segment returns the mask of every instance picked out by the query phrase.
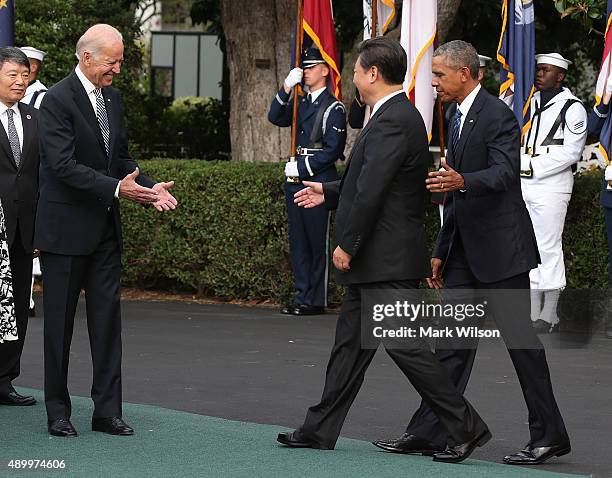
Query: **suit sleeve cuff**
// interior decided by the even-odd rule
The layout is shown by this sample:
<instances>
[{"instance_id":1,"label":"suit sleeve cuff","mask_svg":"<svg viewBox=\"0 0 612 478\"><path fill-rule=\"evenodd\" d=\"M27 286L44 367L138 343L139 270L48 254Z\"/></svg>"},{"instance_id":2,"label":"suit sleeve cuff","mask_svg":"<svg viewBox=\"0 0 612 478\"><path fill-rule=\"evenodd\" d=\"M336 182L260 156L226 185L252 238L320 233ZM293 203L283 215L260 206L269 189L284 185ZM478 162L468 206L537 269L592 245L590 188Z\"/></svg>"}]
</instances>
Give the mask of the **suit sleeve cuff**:
<instances>
[{"instance_id":1,"label":"suit sleeve cuff","mask_svg":"<svg viewBox=\"0 0 612 478\"><path fill-rule=\"evenodd\" d=\"M114 195L114 197L118 199L119 197L119 193L121 182L121 180L119 180L116 187Z\"/></svg>"},{"instance_id":2,"label":"suit sleeve cuff","mask_svg":"<svg viewBox=\"0 0 612 478\"><path fill-rule=\"evenodd\" d=\"M601 118L603 118L607 117L609 110L610 104L606 105L602 103L594 107L594 111L597 116Z\"/></svg>"}]
</instances>

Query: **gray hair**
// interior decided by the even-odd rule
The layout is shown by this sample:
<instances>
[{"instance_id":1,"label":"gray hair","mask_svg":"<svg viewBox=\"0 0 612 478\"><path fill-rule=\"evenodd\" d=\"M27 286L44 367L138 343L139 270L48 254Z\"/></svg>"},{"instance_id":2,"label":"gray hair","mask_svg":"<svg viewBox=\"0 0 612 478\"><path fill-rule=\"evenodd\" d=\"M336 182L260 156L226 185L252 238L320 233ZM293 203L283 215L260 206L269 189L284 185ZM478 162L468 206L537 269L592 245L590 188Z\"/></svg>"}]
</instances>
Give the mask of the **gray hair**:
<instances>
[{"instance_id":1,"label":"gray hair","mask_svg":"<svg viewBox=\"0 0 612 478\"><path fill-rule=\"evenodd\" d=\"M106 24L96 24L89 28L77 41L75 55L80 62L85 52L89 52L93 57L97 56L100 49L107 45L108 45L109 39L123 42L123 35L115 28Z\"/></svg>"},{"instance_id":2,"label":"gray hair","mask_svg":"<svg viewBox=\"0 0 612 478\"><path fill-rule=\"evenodd\" d=\"M434 52L433 56L443 56L445 60L445 65L458 70L462 68L467 67L473 80L478 78L480 63L477 51L470 43L460 40L453 40L438 47Z\"/></svg>"}]
</instances>

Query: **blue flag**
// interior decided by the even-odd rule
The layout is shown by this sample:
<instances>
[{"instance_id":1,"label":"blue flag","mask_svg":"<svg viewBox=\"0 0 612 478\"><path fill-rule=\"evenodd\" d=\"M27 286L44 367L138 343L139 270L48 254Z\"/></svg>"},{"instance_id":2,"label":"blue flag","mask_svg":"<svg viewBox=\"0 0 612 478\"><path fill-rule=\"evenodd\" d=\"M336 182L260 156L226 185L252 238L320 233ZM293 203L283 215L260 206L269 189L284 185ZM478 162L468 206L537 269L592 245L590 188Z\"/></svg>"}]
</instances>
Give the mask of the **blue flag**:
<instances>
[{"instance_id":1,"label":"blue flag","mask_svg":"<svg viewBox=\"0 0 612 478\"><path fill-rule=\"evenodd\" d=\"M503 98L509 95L509 89L513 91L513 110L523 134L528 130L530 119L530 102L535 89L534 85L535 77L535 21L533 0L502 0L502 26L496 59L501 63L500 76L501 83L499 96Z\"/></svg>"},{"instance_id":2,"label":"blue flag","mask_svg":"<svg viewBox=\"0 0 612 478\"><path fill-rule=\"evenodd\" d=\"M14 46L14 9L13 0L0 0L0 46Z\"/></svg>"}]
</instances>

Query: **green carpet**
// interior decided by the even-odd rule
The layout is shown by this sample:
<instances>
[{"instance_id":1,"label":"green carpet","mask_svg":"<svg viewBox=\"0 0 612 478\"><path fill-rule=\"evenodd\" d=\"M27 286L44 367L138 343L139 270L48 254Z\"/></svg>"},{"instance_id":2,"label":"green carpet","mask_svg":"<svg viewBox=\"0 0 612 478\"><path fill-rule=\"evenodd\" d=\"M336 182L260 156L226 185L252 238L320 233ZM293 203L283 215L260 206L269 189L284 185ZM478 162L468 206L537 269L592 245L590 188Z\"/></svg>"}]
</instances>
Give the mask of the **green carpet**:
<instances>
[{"instance_id":1,"label":"green carpet","mask_svg":"<svg viewBox=\"0 0 612 478\"><path fill-rule=\"evenodd\" d=\"M124 417L137 430L134 437L114 437L90 431L92 404L88 398L74 397L72 422L80 433L80 437L69 439L48 436L46 429L46 419L41 392L30 391L40 400L36 407L0 407L0 464L0 476L13 477L25 476L134 477L321 477L358 477L481 478L559 478L573 476L474 460L469 460L459 465L438 464L425 457L389 454L378 450L367 442L341 438L335 451L287 449L278 445L275 440L277 433L286 429L277 426L238 422L144 405L124 404ZM62 471L41 470L22 472L6 467L9 459L64 459L68 467Z\"/></svg>"}]
</instances>

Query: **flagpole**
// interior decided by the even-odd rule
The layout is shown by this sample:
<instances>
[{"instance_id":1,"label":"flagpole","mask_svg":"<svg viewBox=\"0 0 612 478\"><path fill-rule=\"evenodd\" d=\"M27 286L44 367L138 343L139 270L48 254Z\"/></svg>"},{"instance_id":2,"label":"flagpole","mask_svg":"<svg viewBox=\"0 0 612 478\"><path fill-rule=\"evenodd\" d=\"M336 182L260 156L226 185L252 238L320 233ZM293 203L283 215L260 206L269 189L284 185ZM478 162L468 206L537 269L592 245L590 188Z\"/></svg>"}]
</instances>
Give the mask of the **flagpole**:
<instances>
[{"instance_id":1,"label":"flagpole","mask_svg":"<svg viewBox=\"0 0 612 478\"><path fill-rule=\"evenodd\" d=\"M301 64L301 53L303 42L304 29L303 28L303 0L297 0L297 15L296 22L295 45L295 58L294 67L299 68ZM297 145L297 120L299 99L301 88L299 84L294 87L293 98L292 125L291 150L290 155L290 161L296 161ZM286 182L299 183L300 181L299 177L288 177Z\"/></svg>"},{"instance_id":2,"label":"flagpole","mask_svg":"<svg viewBox=\"0 0 612 478\"><path fill-rule=\"evenodd\" d=\"M372 8L371 32L371 38L375 38L377 35L377 18L378 14L377 9L377 0L372 0L371 8Z\"/></svg>"},{"instance_id":3,"label":"flagpole","mask_svg":"<svg viewBox=\"0 0 612 478\"><path fill-rule=\"evenodd\" d=\"M444 133L444 128L445 122L443 106L440 94L438 95L436 101L436 110L437 116L438 130L440 154L440 165L441 167L442 161L446 161L446 153ZM444 193L437 193L433 192L431 197L431 201L435 204L442 205L444 204ZM434 42L434 47L437 47L438 43L437 33Z\"/></svg>"}]
</instances>

